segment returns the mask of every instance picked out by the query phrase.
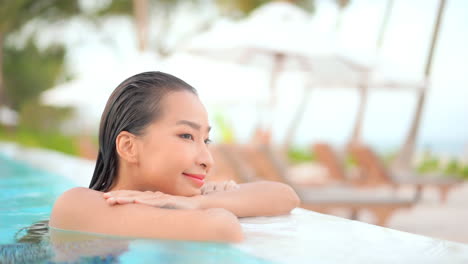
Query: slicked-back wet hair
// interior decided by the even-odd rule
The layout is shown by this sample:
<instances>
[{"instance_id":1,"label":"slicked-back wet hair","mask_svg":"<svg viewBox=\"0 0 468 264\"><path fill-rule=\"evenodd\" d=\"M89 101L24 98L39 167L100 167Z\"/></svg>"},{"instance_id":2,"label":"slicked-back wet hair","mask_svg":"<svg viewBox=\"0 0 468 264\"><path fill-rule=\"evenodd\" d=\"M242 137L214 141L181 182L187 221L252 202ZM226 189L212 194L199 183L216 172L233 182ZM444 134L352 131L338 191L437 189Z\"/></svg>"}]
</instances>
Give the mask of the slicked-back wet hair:
<instances>
[{"instance_id":1,"label":"slicked-back wet hair","mask_svg":"<svg viewBox=\"0 0 468 264\"><path fill-rule=\"evenodd\" d=\"M162 104L163 100L169 93L179 91L187 91L197 95L196 90L190 85L178 78L169 74L161 72L145 72L133 76L122 82L114 91L111 95L107 103L101 118L99 133L99 151L95 168L89 188L100 191L108 191L112 185L117 174L118 164L118 157L116 149L116 138L122 131L126 131L135 135L141 135L144 129L151 123L158 120L163 114Z\"/></svg>"}]
</instances>

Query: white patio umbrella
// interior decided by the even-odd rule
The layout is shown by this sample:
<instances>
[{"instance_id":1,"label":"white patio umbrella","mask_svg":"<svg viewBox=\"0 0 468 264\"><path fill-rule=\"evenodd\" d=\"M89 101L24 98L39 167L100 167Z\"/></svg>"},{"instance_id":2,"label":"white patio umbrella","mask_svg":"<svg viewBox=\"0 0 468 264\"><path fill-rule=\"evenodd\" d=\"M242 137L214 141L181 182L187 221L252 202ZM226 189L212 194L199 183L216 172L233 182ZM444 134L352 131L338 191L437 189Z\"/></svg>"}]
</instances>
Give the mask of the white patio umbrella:
<instances>
[{"instance_id":1,"label":"white patio umbrella","mask_svg":"<svg viewBox=\"0 0 468 264\"><path fill-rule=\"evenodd\" d=\"M265 81L257 76L264 74L261 69L254 67L245 67L224 61L214 61L204 57L198 56L184 52L180 52L173 55L165 60L161 65L160 70L165 71L179 77L197 89L198 94L204 103L213 107L231 106L235 105L240 101L247 104L266 104L267 93L266 89L253 89L250 87L265 87Z\"/></svg>"},{"instance_id":2,"label":"white patio umbrella","mask_svg":"<svg viewBox=\"0 0 468 264\"><path fill-rule=\"evenodd\" d=\"M152 53L136 53L128 56L113 60L98 60L93 64L89 64L89 71L81 75L76 79L59 85L42 93L40 99L42 103L50 105L61 106L70 106L75 108L80 125L85 126L84 129L92 129L98 126L102 113L109 97L116 86L126 78L138 73L145 71L152 71L157 70L157 59Z\"/></svg>"},{"instance_id":3,"label":"white patio umbrella","mask_svg":"<svg viewBox=\"0 0 468 264\"><path fill-rule=\"evenodd\" d=\"M191 53L217 59L245 64L253 64L271 70L270 83L270 107L274 108L276 101L276 83L279 73L285 71L299 71L304 73L308 78L302 102L299 107L288 133L290 140L308 99L311 87L324 88L359 88L361 92L361 104L353 134L353 141L358 140L361 128L367 92L367 87L400 88L421 88L420 82L410 80L402 82L378 71L374 57L368 54L351 57L349 53L338 52L339 48L335 44L330 29L316 27L311 16L295 5L285 2L271 2L257 9L246 19L238 22L222 21L217 24L208 32L198 37L185 48Z\"/></svg>"},{"instance_id":4,"label":"white patio umbrella","mask_svg":"<svg viewBox=\"0 0 468 264\"><path fill-rule=\"evenodd\" d=\"M41 96L41 102L48 105L73 107L77 113L75 117L79 122L79 126L83 126L84 129L90 129L98 126L100 118L108 97L112 91L110 88L110 84L98 79L78 79L59 85L52 89L45 91Z\"/></svg>"}]
</instances>

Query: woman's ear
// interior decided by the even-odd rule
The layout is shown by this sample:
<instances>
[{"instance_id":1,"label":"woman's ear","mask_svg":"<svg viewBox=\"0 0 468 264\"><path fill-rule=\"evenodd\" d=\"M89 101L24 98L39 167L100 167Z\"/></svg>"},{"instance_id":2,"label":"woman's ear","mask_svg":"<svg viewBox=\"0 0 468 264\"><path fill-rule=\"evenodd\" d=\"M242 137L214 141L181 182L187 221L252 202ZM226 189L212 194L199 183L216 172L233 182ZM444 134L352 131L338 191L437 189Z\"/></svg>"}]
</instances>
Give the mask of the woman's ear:
<instances>
[{"instance_id":1,"label":"woman's ear","mask_svg":"<svg viewBox=\"0 0 468 264\"><path fill-rule=\"evenodd\" d=\"M132 134L126 131L121 131L123 132L120 132L116 139L116 150L121 159L125 160L130 163L136 163L138 159L137 158L137 152L136 139L135 135Z\"/></svg>"}]
</instances>

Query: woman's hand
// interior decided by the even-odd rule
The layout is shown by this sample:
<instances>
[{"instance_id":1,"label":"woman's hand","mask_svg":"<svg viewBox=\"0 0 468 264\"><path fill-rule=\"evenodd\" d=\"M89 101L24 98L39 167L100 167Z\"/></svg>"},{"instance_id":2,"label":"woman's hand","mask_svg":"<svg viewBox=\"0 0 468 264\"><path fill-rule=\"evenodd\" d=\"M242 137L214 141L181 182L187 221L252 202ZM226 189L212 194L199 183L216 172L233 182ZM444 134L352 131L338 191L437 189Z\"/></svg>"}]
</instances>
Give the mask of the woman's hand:
<instances>
[{"instance_id":1,"label":"woman's hand","mask_svg":"<svg viewBox=\"0 0 468 264\"><path fill-rule=\"evenodd\" d=\"M230 181L216 182L207 182L202 186L201 191L202 195L205 195L210 193L226 191L239 189L239 185L233 181L231 179Z\"/></svg>"},{"instance_id":2,"label":"woman's hand","mask_svg":"<svg viewBox=\"0 0 468 264\"><path fill-rule=\"evenodd\" d=\"M199 199L197 199L197 196L190 197L178 196L171 195L160 192L145 191L145 192L140 191L128 190L120 190L104 193L103 195L109 205L117 205L133 203L147 205L155 207L175 209L200 209Z\"/></svg>"},{"instance_id":3,"label":"woman's hand","mask_svg":"<svg viewBox=\"0 0 468 264\"><path fill-rule=\"evenodd\" d=\"M180 209L189 209L202 210L214 208L222 208L229 211L238 217L267 216L271 216L288 214L292 210L300 205L300 200L294 190L288 185L276 182L262 181L257 182L247 183L239 185L227 182L221 182L210 184L204 187L203 194L209 195L198 195L190 197L169 195L159 192L126 190L112 191L102 195L110 205L116 205L132 203L148 205L154 207Z\"/></svg>"}]
</instances>

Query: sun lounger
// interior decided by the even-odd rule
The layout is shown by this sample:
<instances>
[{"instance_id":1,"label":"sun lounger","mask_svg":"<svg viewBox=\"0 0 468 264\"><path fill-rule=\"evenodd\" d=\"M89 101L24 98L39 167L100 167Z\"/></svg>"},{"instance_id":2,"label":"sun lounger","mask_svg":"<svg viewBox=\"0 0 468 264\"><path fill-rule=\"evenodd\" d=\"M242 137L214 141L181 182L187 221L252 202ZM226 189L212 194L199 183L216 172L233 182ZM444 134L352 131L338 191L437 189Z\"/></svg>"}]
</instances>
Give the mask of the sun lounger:
<instances>
[{"instance_id":1,"label":"sun lounger","mask_svg":"<svg viewBox=\"0 0 468 264\"><path fill-rule=\"evenodd\" d=\"M370 147L362 145L353 145L348 148L350 152L356 160L359 166L366 177L366 181L371 184L377 185L382 184L388 184L392 185L396 188L403 185L410 185L415 187L416 191L416 197L420 198L423 187L436 187L440 193L441 201L445 202L446 201L449 190L461 182L461 180L445 177L442 175L431 175L433 176L417 175L416 173L390 171Z\"/></svg>"},{"instance_id":2,"label":"sun lounger","mask_svg":"<svg viewBox=\"0 0 468 264\"><path fill-rule=\"evenodd\" d=\"M341 158L333 148L333 147L326 143L320 142L312 145L312 151L315 155L318 161L322 166L326 167L329 173L329 176L337 181L341 184L349 184L361 188L373 188L380 185L384 184L388 184L388 181L383 181L378 177L371 179L364 177L361 169L354 170L352 174L346 171L344 163L344 159Z\"/></svg>"},{"instance_id":3,"label":"sun lounger","mask_svg":"<svg viewBox=\"0 0 468 264\"><path fill-rule=\"evenodd\" d=\"M404 208L411 208L416 202L415 197L398 197L391 193L378 190L365 190L342 186L343 187L325 187L302 190L296 187L296 191L303 202L301 207L310 210L327 213L331 210L344 208L350 211L350 219L355 220L359 219L359 213L365 210L370 211L376 218L376 225L385 226L395 211Z\"/></svg>"},{"instance_id":4,"label":"sun lounger","mask_svg":"<svg viewBox=\"0 0 468 264\"><path fill-rule=\"evenodd\" d=\"M329 144L323 143L317 143L312 146L312 150L316 157L318 162L322 165L326 167L329 173L329 176L333 179L340 182L347 182L349 178L347 178L344 170L343 163L340 158L332 148Z\"/></svg>"},{"instance_id":5,"label":"sun lounger","mask_svg":"<svg viewBox=\"0 0 468 264\"><path fill-rule=\"evenodd\" d=\"M348 209L351 213L350 218L357 219L359 212L365 209L373 212L377 219L377 224L384 225L395 210L402 208L410 208L415 202L413 197L407 198L398 198L392 193L379 193L375 191L365 191L359 190L350 186L342 186L311 188L304 188L292 185L284 175L286 167L279 157L275 155L267 146L232 146L224 146L223 152L230 157L235 167L243 168L242 171L254 171L255 176L249 176L250 180L268 180L286 183L295 188L302 201L301 207L312 210L322 212L328 212L333 209L342 208ZM252 169L245 169L249 167Z\"/></svg>"}]
</instances>

